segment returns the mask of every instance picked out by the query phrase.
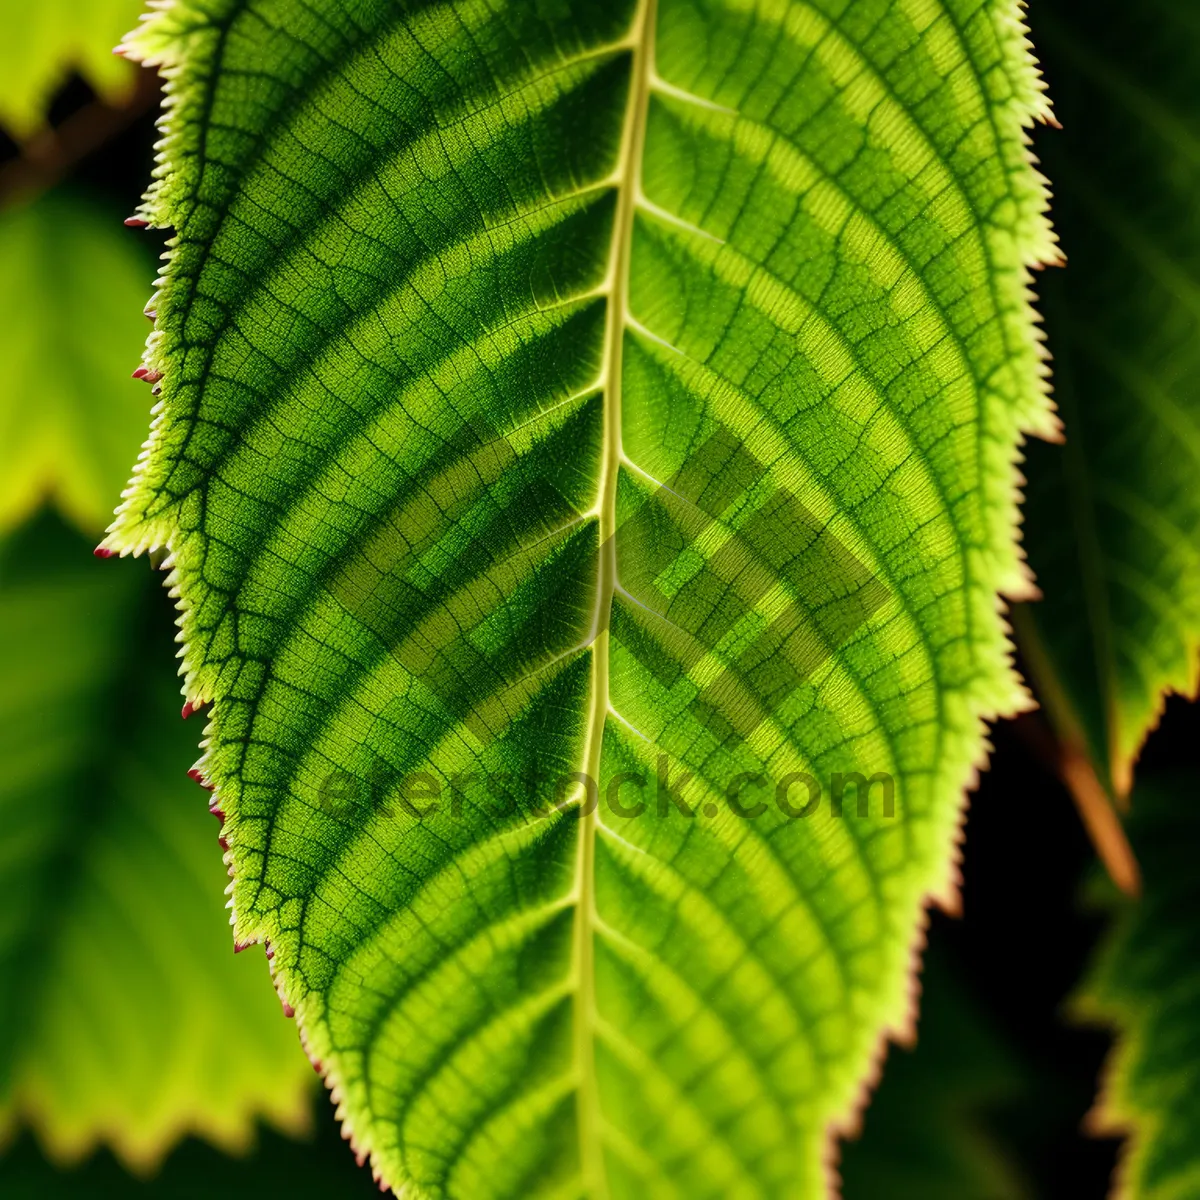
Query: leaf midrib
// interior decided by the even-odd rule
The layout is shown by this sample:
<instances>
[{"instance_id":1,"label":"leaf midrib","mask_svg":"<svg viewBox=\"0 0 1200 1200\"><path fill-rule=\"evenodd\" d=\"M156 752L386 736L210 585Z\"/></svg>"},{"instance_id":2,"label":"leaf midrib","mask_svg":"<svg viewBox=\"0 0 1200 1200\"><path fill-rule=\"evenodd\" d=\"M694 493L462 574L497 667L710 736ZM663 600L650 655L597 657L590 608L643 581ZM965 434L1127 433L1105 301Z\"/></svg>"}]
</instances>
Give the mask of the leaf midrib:
<instances>
[{"instance_id":1,"label":"leaf midrib","mask_svg":"<svg viewBox=\"0 0 1200 1200\"><path fill-rule=\"evenodd\" d=\"M630 31L631 79L616 178L618 193L606 287L609 295L601 379L603 399L602 463L597 504L599 553L595 603L591 624L592 650L590 701L583 758L585 775L599 787L601 751L609 707L609 648L608 617L616 585L616 495L621 456L622 363L624 335L628 324L630 268L633 224L641 188L642 163L654 49L656 0L639 0ZM608 1194L605 1165L598 1133L602 1122L595 1067L595 1009L594 964L595 912L594 863L598 803L590 807L586 790L580 820L576 878L574 1027L579 1075L577 1120L583 1195L600 1197Z\"/></svg>"}]
</instances>

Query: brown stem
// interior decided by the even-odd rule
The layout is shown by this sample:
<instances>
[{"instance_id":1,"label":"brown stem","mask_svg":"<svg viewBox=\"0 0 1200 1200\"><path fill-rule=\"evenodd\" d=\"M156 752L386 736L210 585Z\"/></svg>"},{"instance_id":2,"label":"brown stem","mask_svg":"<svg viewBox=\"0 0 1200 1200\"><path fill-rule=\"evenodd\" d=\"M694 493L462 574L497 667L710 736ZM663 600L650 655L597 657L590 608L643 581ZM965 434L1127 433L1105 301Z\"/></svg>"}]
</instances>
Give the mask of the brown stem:
<instances>
[{"instance_id":1,"label":"brown stem","mask_svg":"<svg viewBox=\"0 0 1200 1200\"><path fill-rule=\"evenodd\" d=\"M1141 889L1140 868L1112 800L1099 780L1086 755L1076 745L1058 742L1044 722L1032 713L1017 718L1015 725L1018 732L1040 761L1059 778L1071 795L1081 819L1097 853L1114 883L1120 890L1133 897L1139 896Z\"/></svg>"},{"instance_id":2,"label":"brown stem","mask_svg":"<svg viewBox=\"0 0 1200 1200\"><path fill-rule=\"evenodd\" d=\"M159 78L154 71L139 70L133 92L125 103L114 107L101 100L95 100L69 117L56 127L37 134L22 146L20 155L0 168L0 208L7 208L31 201L60 182L76 165L124 130L152 107L159 99Z\"/></svg>"},{"instance_id":3,"label":"brown stem","mask_svg":"<svg viewBox=\"0 0 1200 1200\"><path fill-rule=\"evenodd\" d=\"M1141 892L1141 874L1136 858L1110 797L1101 784L1086 756L1074 747L1064 746L1060 754L1059 772L1072 797L1099 856L1116 886L1133 898Z\"/></svg>"}]
</instances>

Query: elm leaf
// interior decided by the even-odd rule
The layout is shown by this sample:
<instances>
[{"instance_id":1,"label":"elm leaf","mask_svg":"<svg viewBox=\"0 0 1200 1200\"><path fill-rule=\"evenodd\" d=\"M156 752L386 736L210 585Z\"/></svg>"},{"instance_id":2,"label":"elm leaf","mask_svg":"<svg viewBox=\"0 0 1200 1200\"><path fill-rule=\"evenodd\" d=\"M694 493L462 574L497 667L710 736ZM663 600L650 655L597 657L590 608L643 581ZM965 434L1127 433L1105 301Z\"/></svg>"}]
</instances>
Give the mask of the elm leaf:
<instances>
[{"instance_id":1,"label":"elm leaf","mask_svg":"<svg viewBox=\"0 0 1200 1200\"><path fill-rule=\"evenodd\" d=\"M606 0L602 1L180 0L146 22L127 48L168 78L168 135L144 217L175 232L147 366L163 382L152 440L105 545L126 554L167 546L182 615L188 698L214 704L202 767L228 817L236 938L270 940L277 980L335 1094L350 1137L384 1182L406 1197L813 1196L827 1189L831 1138L852 1116L881 1037L908 1022L912 949L926 901L951 902L962 793L985 752L982 719L1023 706L997 597L1029 590L1016 540L1017 448L1024 433L1055 433L1028 293L1028 267L1055 254L1025 127L1048 113L1014 0Z\"/></svg>"}]
</instances>

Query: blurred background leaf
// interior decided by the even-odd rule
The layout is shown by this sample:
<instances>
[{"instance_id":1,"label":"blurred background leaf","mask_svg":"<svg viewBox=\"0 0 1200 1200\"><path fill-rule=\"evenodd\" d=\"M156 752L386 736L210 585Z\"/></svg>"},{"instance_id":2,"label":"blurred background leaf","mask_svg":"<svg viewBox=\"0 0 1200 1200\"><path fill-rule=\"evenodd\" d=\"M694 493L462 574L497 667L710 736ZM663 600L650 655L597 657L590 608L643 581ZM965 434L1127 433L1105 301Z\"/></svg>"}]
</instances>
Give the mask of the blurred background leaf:
<instances>
[{"instance_id":1,"label":"blurred background leaf","mask_svg":"<svg viewBox=\"0 0 1200 1200\"><path fill-rule=\"evenodd\" d=\"M25 1136L0 1163L0 1182L5 1200L44 1200L48 1195L118 1200L261 1200L265 1197L286 1196L291 1200L379 1200L379 1191L367 1170L358 1168L341 1137L333 1110L324 1094L314 1098L315 1138L299 1144L271 1130L262 1130L253 1153L233 1159L194 1137L183 1142L169 1157L158 1174L149 1178L131 1178L109 1151L102 1150L86 1162L68 1170L55 1169L43 1159L32 1139Z\"/></svg>"},{"instance_id":2,"label":"blurred background leaf","mask_svg":"<svg viewBox=\"0 0 1200 1200\"><path fill-rule=\"evenodd\" d=\"M199 731L179 720L179 686L171 650L171 602L144 564L99 562L90 554L138 448L151 398L147 385L129 380L148 328L140 311L150 290L154 264L114 214L79 201L53 198L0 215L0 341L7 367L0 399L0 874L0 1135L29 1124L52 1157L71 1161L103 1141L130 1167L147 1170L182 1136L197 1132L230 1151L248 1147L259 1116L292 1133L306 1128L315 1078L267 982L261 949L235 960L223 902L225 879L206 794L187 778Z\"/></svg>"},{"instance_id":3,"label":"blurred background leaf","mask_svg":"<svg viewBox=\"0 0 1200 1200\"><path fill-rule=\"evenodd\" d=\"M185 776L197 733L180 722L165 596L143 569L92 559L89 541L46 512L11 536L0 555L0 989L0 1124L29 1121L52 1154L70 1160L103 1139L133 1168L149 1168L178 1137L194 1131L231 1150L246 1146L258 1112L286 1130L303 1129L314 1076L267 982L261 950L236 961L222 901L224 878L206 794Z\"/></svg>"},{"instance_id":4,"label":"blurred background leaf","mask_svg":"<svg viewBox=\"0 0 1200 1200\"><path fill-rule=\"evenodd\" d=\"M129 96L135 84L136 68L112 52L124 35L133 29L146 5L140 0L8 0L4 7L4 28L0 43L0 123L16 140L23 140L42 128L51 98L72 69L77 70L100 96L118 104Z\"/></svg>"},{"instance_id":5,"label":"blurred background leaf","mask_svg":"<svg viewBox=\"0 0 1200 1200\"><path fill-rule=\"evenodd\" d=\"M5 365L6 382L0 393L0 534L11 529L49 499L80 528L98 537L106 526L144 434L151 399L148 387L129 376L138 364L149 326L141 311L151 291L155 264L119 220L78 200L53 197L0 214L0 353Z\"/></svg>"},{"instance_id":6,"label":"blurred background leaf","mask_svg":"<svg viewBox=\"0 0 1200 1200\"><path fill-rule=\"evenodd\" d=\"M1200 637L1200 229L1196 208L1200 186L1200 6L1178 0L1040 0L1030 7L1033 32L1063 131L1037 141L1054 189L1054 217L1069 267L1045 273L1040 289L1054 364L1054 395L1065 425L1066 445L1029 444L1025 537L1029 559L1046 598L1019 613L1022 648L1045 706L1067 746L1087 754L1099 779L1118 797L1127 792L1141 744L1161 711L1164 691L1195 692Z\"/></svg>"},{"instance_id":7,"label":"blurred background leaf","mask_svg":"<svg viewBox=\"0 0 1200 1200\"><path fill-rule=\"evenodd\" d=\"M1200 1193L1200 1075L1200 872L1196 861L1200 838L1200 776L1193 771L1147 777L1136 788L1130 825L1132 839L1145 873L1145 892L1138 903L1117 896L1111 888L1103 888L1116 920L1073 1004L1078 1019L1112 1026L1118 1033L1118 1044L1109 1059L1098 1102L1089 1122L1094 1131L1130 1135L1118 1168L1114 1195L1131 1200L1194 1200Z\"/></svg>"}]
</instances>

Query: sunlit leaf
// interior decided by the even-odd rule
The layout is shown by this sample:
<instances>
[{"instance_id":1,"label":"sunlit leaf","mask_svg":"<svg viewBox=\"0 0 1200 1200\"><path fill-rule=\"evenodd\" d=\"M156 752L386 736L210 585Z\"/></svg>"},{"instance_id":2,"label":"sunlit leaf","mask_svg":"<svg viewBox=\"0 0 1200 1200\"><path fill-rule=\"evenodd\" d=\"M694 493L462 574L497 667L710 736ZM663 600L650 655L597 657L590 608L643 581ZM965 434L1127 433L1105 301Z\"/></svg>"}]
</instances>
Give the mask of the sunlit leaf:
<instances>
[{"instance_id":1,"label":"sunlit leaf","mask_svg":"<svg viewBox=\"0 0 1200 1200\"><path fill-rule=\"evenodd\" d=\"M129 457L142 441L150 399L145 385L130 379L149 332L141 311L155 270L151 255L139 250L132 232L81 202L50 198L30 207L0 213L0 353L5 378L0 393L0 534L10 530L50 497L85 532L98 535L109 521Z\"/></svg>"},{"instance_id":2,"label":"sunlit leaf","mask_svg":"<svg viewBox=\"0 0 1200 1200\"><path fill-rule=\"evenodd\" d=\"M169 544L183 606L188 695L215 702L204 771L216 786L234 856L236 936L271 940L279 981L338 1096L352 1136L386 1181L410 1197L794 1196L822 1193L831 1132L850 1115L882 1033L907 1021L910 950L925 899L953 896L951 855L963 789L984 752L981 717L1020 706L996 593L1025 587L1014 534L1019 433L1053 430L1026 291L1026 265L1054 252L1021 128L1045 110L1013 2L662 0L527 4L185 0L155 16L130 49L167 68L173 106L164 162L145 215L178 231L149 367L165 377L153 444L108 545L129 552Z\"/></svg>"},{"instance_id":3,"label":"sunlit leaf","mask_svg":"<svg viewBox=\"0 0 1200 1200\"><path fill-rule=\"evenodd\" d=\"M1077 1016L1116 1028L1118 1043L1108 1063L1091 1121L1097 1131L1129 1135L1113 1194L1125 1200L1186 1200L1200 1194L1200 1071L1200 873L1196 868L1196 848L1200 843L1200 813L1195 802L1200 779L1193 771L1141 781L1134 794L1131 836L1145 875L1144 893L1139 902L1113 898L1114 926L1074 1004Z\"/></svg>"},{"instance_id":4,"label":"sunlit leaf","mask_svg":"<svg viewBox=\"0 0 1200 1200\"><path fill-rule=\"evenodd\" d=\"M112 54L115 47L136 22L144 6L141 0L9 0L4 9L4 35L0 42L0 125L20 139L36 131L44 122L49 101L71 71L77 71L103 97L116 103L130 91L135 77L129 63Z\"/></svg>"},{"instance_id":5,"label":"sunlit leaf","mask_svg":"<svg viewBox=\"0 0 1200 1200\"><path fill-rule=\"evenodd\" d=\"M1200 62L1200 11L1185 3L1047 0L1035 7L1040 42L1046 46L1062 134L1043 140L1070 267L1047 281L1045 311L1055 362L1055 397L1067 430L1065 447L1031 446L1027 515L1029 558L1046 599L1025 612L1023 636L1040 694L1063 736L1091 759L1099 777L1117 795L1127 792L1141 743L1158 718L1165 691L1195 692L1200 655L1200 357L1200 225L1195 212L1200 186L1200 95L1194 83Z\"/></svg>"},{"instance_id":6,"label":"sunlit leaf","mask_svg":"<svg viewBox=\"0 0 1200 1200\"><path fill-rule=\"evenodd\" d=\"M52 1155L72 1160L103 1140L131 1167L148 1168L181 1136L194 1131L230 1150L246 1146L257 1114L290 1131L304 1127L313 1075L272 992L262 960L234 959L225 926L216 824L204 813L207 797L184 774L194 754L195 735L180 720L163 597L148 579L91 558L91 543L47 513L0 545L0 1139L28 1123Z\"/></svg>"}]
</instances>

